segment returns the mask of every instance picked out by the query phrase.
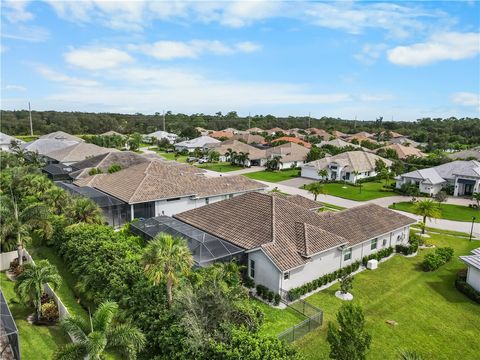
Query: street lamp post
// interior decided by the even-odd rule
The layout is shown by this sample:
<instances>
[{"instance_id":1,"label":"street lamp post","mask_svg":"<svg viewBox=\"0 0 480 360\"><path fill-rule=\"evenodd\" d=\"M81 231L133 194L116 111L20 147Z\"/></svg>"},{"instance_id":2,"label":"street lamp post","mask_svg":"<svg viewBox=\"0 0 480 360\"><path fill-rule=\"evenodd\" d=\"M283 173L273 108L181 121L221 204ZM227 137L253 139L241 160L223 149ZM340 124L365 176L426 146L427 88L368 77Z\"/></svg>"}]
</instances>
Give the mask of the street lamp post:
<instances>
[{"instance_id":1,"label":"street lamp post","mask_svg":"<svg viewBox=\"0 0 480 360\"><path fill-rule=\"evenodd\" d=\"M473 241L472 240L473 229L476 218L473 216L472 219L472 224L471 228L470 237L469 241Z\"/></svg>"}]
</instances>

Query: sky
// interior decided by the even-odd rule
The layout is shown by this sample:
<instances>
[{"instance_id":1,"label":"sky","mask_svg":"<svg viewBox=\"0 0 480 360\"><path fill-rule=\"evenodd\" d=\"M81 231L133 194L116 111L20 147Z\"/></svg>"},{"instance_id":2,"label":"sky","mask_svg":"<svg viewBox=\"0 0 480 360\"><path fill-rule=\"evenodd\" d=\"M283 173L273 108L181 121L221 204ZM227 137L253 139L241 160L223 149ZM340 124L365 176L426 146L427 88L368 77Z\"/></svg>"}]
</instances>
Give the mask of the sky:
<instances>
[{"instance_id":1,"label":"sky","mask_svg":"<svg viewBox=\"0 0 480 360\"><path fill-rule=\"evenodd\" d=\"M480 117L480 3L476 1L418 1L410 2L338 1L312 2L290 1L222 1L218 2L128 1L77 0L73 1L1 1L1 110L26 109L30 100L33 110L108 112L152 114L156 112L207 113L237 111L239 115L270 114L278 116L330 116L348 119L371 120L381 116L385 119L410 121L425 117Z\"/></svg>"}]
</instances>

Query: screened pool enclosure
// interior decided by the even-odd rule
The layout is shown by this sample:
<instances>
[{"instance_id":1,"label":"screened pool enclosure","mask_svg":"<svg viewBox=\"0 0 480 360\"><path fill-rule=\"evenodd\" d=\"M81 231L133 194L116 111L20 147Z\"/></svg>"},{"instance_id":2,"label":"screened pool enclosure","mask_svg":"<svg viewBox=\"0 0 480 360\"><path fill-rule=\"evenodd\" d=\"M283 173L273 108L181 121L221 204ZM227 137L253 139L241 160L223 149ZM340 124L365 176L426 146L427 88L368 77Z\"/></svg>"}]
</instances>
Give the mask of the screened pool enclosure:
<instances>
[{"instance_id":1,"label":"screened pool enclosure","mask_svg":"<svg viewBox=\"0 0 480 360\"><path fill-rule=\"evenodd\" d=\"M0 307L1 311L0 318L0 359L5 360L20 360L19 337L17 328L14 320L7 303L4 297L2 290L0 288Z\"/></svg>"},{"instance_id":2,"label":"screened pool enclosure","mask_svg":"<svg viewBox=\"0 0 480 360\"><path fill-rule=\"evenodd\" d=\"M234 259L241 263L243 259L244 249L234 245L226 241L178 220L167 216L161 216L141 221L134 221L130 227L132 232L147 239L152 239L161 232L185 239L192 254L196 266L203 267L207 266L215 262L227 262Z\"/></svg>"}]
</instances>

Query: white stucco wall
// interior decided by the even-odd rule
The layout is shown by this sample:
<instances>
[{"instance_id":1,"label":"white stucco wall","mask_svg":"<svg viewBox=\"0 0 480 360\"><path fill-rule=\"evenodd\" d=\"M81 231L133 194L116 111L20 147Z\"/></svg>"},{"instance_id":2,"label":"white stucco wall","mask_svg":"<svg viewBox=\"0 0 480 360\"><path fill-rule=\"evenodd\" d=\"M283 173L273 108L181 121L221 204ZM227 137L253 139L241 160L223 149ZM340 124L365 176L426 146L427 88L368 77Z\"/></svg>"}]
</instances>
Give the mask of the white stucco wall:
<instances>
[{"instance_id":1,"label":"white stucco wall","mask_svg":"<svg viewBox=\"0 0 480 360\"><path fill-rule=\"evenodd\" d=\"M442 184L432 185L428 185L421 183L419 186L419 188L420 192L428 194L432 196L436 194L442 190Z\"/></svg>"},{"instance_id":2,"label":"white stucco wall","mask_svg":"<svg viewBox=\"0 0 480 360\"><path fill-rule=\"evenodd\" d=\"M474 266L469 266L467 274L467 278L466 282L474 288L475 290L480 291L480 270L473 267Z\"/></svg>"},{"instance_id":3,"label":"white stucco wall","mask_svg":"<svg viewBox=\"0 0 480 360\"><path fill-rule=\"evenodd\" d=\"M341 181L348 171L350 175L349 179L344 180L347 182L354 183L358 180L365 179L363 178L373 177L377 175L375 171L365 172L361 172L356 176L347 168L338 167L336 170L337 174L335 180ZM318 180L322 179L318 174L319 170L313 167L302 167L301 171L301 176L307 178ZM328 173L327 179L332 181L332 171L329 167L325 167Z\"/></svg>"},{"instance_id":4,"label":"white stucco wall","mask_svg":"<svg viewBox=\"0 0 480 360\"><path fill-rule=\"evenodd\" d=\"M261 284L265 286L277 294L280 290L280 281L282 274L279 270L273 263L265 254L262 250L257 250L248 254L248 274L251 275L250 268L251 264L250 260L255 261L255 275L253 279L256 284Z\"/></svg>"}]
</instances>

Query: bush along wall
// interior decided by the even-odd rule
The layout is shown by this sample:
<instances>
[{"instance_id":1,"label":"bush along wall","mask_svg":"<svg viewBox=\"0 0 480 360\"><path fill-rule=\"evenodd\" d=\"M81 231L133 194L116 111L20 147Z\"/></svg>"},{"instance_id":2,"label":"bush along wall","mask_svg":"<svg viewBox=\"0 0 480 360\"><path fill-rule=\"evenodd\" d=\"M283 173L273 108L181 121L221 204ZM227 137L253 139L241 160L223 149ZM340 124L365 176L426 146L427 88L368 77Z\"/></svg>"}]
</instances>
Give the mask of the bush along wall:
<instances>
[{"instance_id":1,"label":"bush along wall","mask_svg":"<svg viewBox=\"0 0 480 360\"><path fill-rule=\"evenodd\" d=\"M462 270L457 273L457 277L455 281L455 287L461 292L469 298L476 302L480 304L480 292L476 290L470 285L466 282L466 269Z\"/></svg>"},{"instance_id":2,"label":"bush along wall","mask_svg":"<svg viewBox=\"0 0 480 360\"><path fill-rule=\"evenodd\" d=\"M363 257L362 260L362 265L365 266L367 265L368 261L374 259L379 261L382 259L387 257L391 255L394 251L393 247L388 247L368 256Z\"/></svg>"},{"instance_id":3,"label":"bush along wall","mask_svg":"<svg viewBox=\"0 0 480 360\"><path fill-rule=\"evenodd\" d=\"M398 253L400 253L404 255L409 255L413 254L418 251L419 243L418 235L414 234L410 234L410 240L408 245L396 245L395 250Z\"/></svg>"},{"instance_id":4,"label":"bush along wall","mask_svg":"<svg viewBox=\"0 0 480 360\"><path fill-rule=\"evenodd\" d=\"M273 305L278 306L280 302L281 298L279 294L276 294L265 286L260 284L256 285L256 294L266 302L271 303L273 303Z\"/></svg>"},{"instance_id":5,"label":"bush along wall","mask_svg":"<svg viewBox=\"0 0 480 360\"><path fill-rule=\"evenodd\" d=\"M424 271L435 271L441 266L448 262L452 259L454 251L451 247L444 247L442 248L436 248L435 252L426 254L422 263L422 268L423 266Z\"/></svg>"}]
</instances>

